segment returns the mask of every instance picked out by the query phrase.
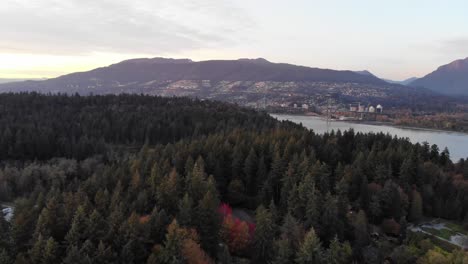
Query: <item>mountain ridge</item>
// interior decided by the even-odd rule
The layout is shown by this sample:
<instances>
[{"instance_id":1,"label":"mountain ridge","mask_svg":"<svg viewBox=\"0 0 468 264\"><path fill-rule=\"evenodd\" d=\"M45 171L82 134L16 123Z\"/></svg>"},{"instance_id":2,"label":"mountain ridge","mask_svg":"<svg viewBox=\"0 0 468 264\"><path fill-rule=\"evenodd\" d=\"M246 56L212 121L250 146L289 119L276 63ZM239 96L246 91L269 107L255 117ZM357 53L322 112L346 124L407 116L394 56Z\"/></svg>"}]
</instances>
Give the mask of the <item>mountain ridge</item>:
<instances>
[{"instance_id":1,"label":"mountain ridge","mask_svg":"<svg viewBox=\"0 0 468 264\"><path fill-rule=\"evenodd\" d=\"M410 83L411 86L419 87L423 87L439 93L450 95L468 95L468 58L456 60L450 63L440 66L434 71L421 78L418 79Z\"/></svg>"},{"instance_id":2,"label":"mountain ridge","mask_svg":"<svg viewBox=\"0 0 468 264\"><path fill-rule=\"evenodd\" d=\"M357 74L351 71L342 71L301 66L284 63L272 63L262 58L252 59L226 60L214 60L200 61L196 62L189 59L171 59L156 57L158 58L142 58L127 60L104 67L97 68L89 71L66 74L53 79L47 80L52 84L56 84L64 80L68 80L72 81L77 78L99 79L105 81L127 81L178 80L249 81L279 81L283 82L292 81L328 81L351 82L381 84L383 81L374 76L366 76ZM0 90L4 90L6 86L2 86Z\"/></svg>"},{"instance_id":3,"label":"mountain ridge","mask_svg":"<svg viewBox=\"0 0 468 264\"><path fill-rule=\"evenodd\" d=\"M403 107L413 107L414 98L425 98L424 101L440 101L439 95L426 89L409 87L396 84L390 84L368 72L357 73L349 70L338 70L315 68L284 63L275 63L262 58L250 59L194 61L187 59L157 58L139 58L127 60L88 71L72 73L43 81L32 81L12 83L0 85L0 92L28 92L74 94L88 95L119 94L144 94L162 96L183 96L231 102L251 107L258 107L265 104L266 97L269 105L275 107L298 104L323 105L327 100L327 95L339 96L339 103L346 104L357 101L370 104L383 103L387 106Z\"/></svg>"}]
</instances>

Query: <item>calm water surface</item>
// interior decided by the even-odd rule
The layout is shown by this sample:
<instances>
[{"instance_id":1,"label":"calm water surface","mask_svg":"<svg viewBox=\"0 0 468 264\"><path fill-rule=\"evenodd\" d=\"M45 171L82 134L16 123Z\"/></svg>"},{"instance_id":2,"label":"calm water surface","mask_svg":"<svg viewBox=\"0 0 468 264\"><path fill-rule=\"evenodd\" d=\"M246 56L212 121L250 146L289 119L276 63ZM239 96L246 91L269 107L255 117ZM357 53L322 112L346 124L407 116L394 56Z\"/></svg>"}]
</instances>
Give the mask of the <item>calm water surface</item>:
<instances>
[{"instance_id":1,"label":"calm water surface","mask_svg":"<svg viewBox=\"0 0 468 264\"><path fill-rule=\"evenodd\" d=\"M321 134L328 131L347 130L351 128L356 132L360 132L367 133L372 132L376 133L381 132L386 133L400 137L407 138L414 143L427 141L430 145L434 144L438 145L440 150L443 150L446 146L450 153L452 160L457 161L461 158L468 158L468 135L463 133L443 131L394 127L382 125L373 125L353 123L352 122L334 121L330 122L328 126L326 120L318 117L289 115L278 115L272 114L272 116L280 120L289 120L296 123L300 123L307 128L312 129L317 133Z\"/></svg>"}]
</instances>

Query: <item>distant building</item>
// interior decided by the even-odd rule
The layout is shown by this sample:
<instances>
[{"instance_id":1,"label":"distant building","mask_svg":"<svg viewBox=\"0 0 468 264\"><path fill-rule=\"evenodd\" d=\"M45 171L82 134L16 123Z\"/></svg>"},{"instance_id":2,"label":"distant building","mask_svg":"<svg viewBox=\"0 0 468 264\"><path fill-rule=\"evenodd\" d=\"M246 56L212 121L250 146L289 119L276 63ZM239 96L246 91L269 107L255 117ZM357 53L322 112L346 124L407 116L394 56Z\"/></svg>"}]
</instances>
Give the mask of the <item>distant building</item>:
<instances>
[{"instance_id":1,"label":"distant building","mask_svg":"<svg viewBox=\"0 0 468 264\"><path fill-rule=\"evenodd\" d=\"M369 108L369 112L372 113L374 113L376 111L375 107L371 106Z\"/></svg>"},{"instance_id":2,"label":"distant building","mask_svg":"<svg viewBox=\"0 0 468 264\"><path fill-rule=\"evenodd\" d=\"M302 104L302 109L307 109L305 110L309 109L309 105L307 104Z\"/></svg>"},{"instance_id":3,"label":"distant building","mask_svg":"<svg viewBox=\"0 0 468 264\"><path fill-rule=\"evenodd\" d=\"M365 106L363 105L359 105L358 108L358 112L365 112Z\"/></svg>"},{"instance_id":4,"label":"distant building","mask_svg":"<svg viewBox=\"0 0 468 264\"><path fill-rule=\"evenodd\" d=\"M293 104L293 107L296 108L297 108L297 104Z\"/></svg>"},{"instance_id":5,"label":"distant building","mask_svg":"<svg viewBox=\"0 0 468 264\"><path fill-rule=\"evenodd\" d=\"M378 106L377 104L376 111L378 113L383 113L383 107L379 104Z\"/></svg>"}]
</instances>

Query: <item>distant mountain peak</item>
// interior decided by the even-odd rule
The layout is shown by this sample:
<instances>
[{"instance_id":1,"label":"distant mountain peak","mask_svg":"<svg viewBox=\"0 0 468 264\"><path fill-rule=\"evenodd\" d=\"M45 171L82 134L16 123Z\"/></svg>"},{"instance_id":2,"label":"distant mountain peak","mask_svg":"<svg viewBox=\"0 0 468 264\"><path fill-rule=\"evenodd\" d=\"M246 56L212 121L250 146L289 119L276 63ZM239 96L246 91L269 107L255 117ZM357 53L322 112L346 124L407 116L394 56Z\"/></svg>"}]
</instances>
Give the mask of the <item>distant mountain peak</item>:
<instances>
[{"instance_id":1,"label":"distant mountain peak","mask_svg":"<svg viewBox=\"0 0 468 264\"><path fill-rule=\"evenodd\" d=\"M246 62L261 63L271 63L271 62L263 58L257 58L253 59L247 58L241 58L237 60L240 61Z\"/></svg>"},{"instance_id":2,"label":"distant mountain peak","mask_svg":"<svg viewBox=\"0 0 468 264\"><path fill-rule=\"evenodd\" d=\"M126 60L119 63L118 64L128 63L133 64L159 64L157 63L165 64L169 63L174 64L189 63L193 62L192 60L188 59L179 59L167 58L159 57L155 57L153 58L141 58Z\"/></svg>"},{"instance_id":3,"label":"distant mountain peak","mask_svg":"<svg viewBox=\"0 0 468 264\"><path fill-rule=\"evenodd\" d=\"M362 70L360 71L353 71L356 73L363 75L377 77L369 71L367 70Z\"/></svg>"},{"instance_id":4,"label":"distant mountain peak","mask_svg":"<svg viewBox=\"0 0 468 264\"><path fill-rule=\"evenodd\" d=\"M424 87L440 93L452 95L468 95L468 58L456 60L448 64L440 66L436 70L425 76L421 78L416 80L409 85L419 87Z\"/></svg>"},{"instance_id":5,"label":"distant mountain peak","mask_svg":"<svg viewBox=\"0 0 468 264\"><path fill-rule=\"evenodd\" d=\"M450 70L459 71L467 70L468 68L468 57L464 59L462 59L456 60L450 63L439 67L438 70L447 70L452 71Z\"/></svg>"}]
</instances>

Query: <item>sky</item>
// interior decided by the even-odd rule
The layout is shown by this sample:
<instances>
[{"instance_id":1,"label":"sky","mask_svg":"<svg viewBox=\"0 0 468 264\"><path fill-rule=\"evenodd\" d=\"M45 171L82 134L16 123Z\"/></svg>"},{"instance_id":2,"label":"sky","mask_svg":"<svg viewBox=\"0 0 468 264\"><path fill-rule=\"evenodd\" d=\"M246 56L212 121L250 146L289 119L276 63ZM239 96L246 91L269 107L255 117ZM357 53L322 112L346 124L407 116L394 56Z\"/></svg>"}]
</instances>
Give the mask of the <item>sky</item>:
<instances>
[{"instance_id":1,"label":"sky","mask_svg":"<svg viewBox=\"0 0 468 264\"><path fill-rule=\"evenodd\" d=\"M413 76L420 77L451 61L468 57L468 1L402 0L383 1L367 0L321 0L184 0L1 0L0 9L0 78L49 78L77 71L84 71L112 64L129 58L156 57L188 58L196 60L251 58L263 57L273 62L283 62L314 67L342 70L368 70L380 77L395 80L402 80Z\"/></svg>"}]
</instances>

